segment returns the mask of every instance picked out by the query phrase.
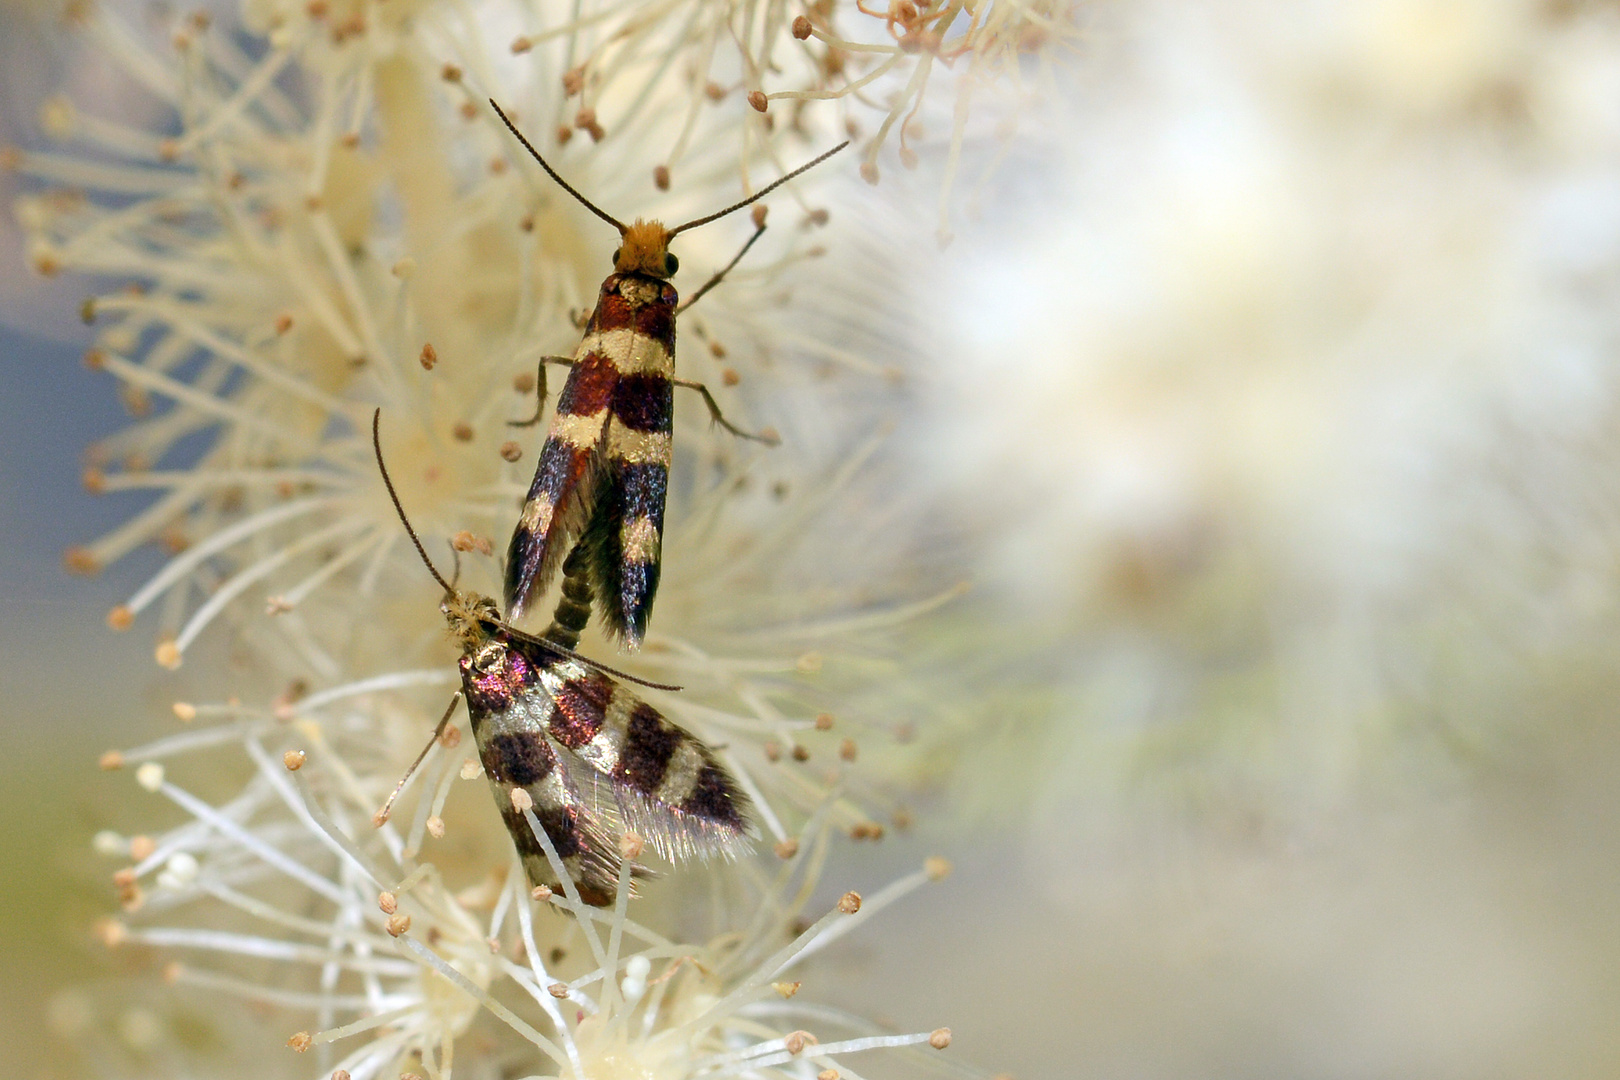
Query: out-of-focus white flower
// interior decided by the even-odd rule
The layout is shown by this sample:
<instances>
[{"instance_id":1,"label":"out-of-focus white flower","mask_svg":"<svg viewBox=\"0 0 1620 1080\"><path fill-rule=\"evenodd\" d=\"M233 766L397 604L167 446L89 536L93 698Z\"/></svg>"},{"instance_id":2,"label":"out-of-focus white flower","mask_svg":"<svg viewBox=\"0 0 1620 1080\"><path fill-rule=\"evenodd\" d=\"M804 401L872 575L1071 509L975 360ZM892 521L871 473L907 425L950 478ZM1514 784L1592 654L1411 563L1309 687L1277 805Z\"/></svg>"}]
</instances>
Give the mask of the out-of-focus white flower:
<instances>
[{"instance_id":1,"label":"out-of-focus white flower","mask_svg":"<svg viewBox=\"0 0 1620 1080\"><path fill-rule=\"evenodd\" d=\"M1041 768L1053 779L1040 818L1070 836L1080 802L1107 814L1137 785L1232 827L1348 797L1414 743L1431 742L1429 779L1447 775L1450 740L1489 746L1505 721L1445 691L1464 670L1495 679L1506 656L1580 650L1616 594L1612 570L1592 567L1590 552L1608 549L1615 400L1612 358L1620 251L1620 29L1606 12L1525 4L1393 0L1370 4L1142 5L1114 12L1094 56L1062 141L1069 158L1025 243L987 255L991 270L950 306L927 454L954 478L951 505L987 545L987 624L1019 623L985 667L1054 673L1068 685L1041 737L997 727L971 765L982 779L1002 748L1003 784Z\"/></svg>"}]
</instances>

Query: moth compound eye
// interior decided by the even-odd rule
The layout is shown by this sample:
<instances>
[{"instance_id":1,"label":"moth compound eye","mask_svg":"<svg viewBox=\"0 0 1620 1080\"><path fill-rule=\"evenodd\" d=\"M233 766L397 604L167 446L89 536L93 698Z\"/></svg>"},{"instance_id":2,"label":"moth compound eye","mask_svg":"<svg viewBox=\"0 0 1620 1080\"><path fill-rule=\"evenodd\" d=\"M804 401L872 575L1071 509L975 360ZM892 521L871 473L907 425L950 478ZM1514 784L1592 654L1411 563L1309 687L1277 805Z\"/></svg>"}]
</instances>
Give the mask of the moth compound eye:
<instances>
[{"instance_id":1,"label":"moth compound eye","mask_svg":"<svg viewBox=\"0 0 1620 1080\"><path fill-rule=\"evenodd\" d=\"M616 265L620 257L622 249L615 249L612 256L612 259L615 265Z\"/></svg>"},{"instance_id":2,"label":"moth compound eye","mask_svg":"<svg viewBox=\"0 0 1620 1080\"><path fill-rule=\"evenodd\" d=\"M679 261L673 253L666 253L664 264L665 272L666 276L672 276L678 271Z\"/></svg>"}]
</instances>

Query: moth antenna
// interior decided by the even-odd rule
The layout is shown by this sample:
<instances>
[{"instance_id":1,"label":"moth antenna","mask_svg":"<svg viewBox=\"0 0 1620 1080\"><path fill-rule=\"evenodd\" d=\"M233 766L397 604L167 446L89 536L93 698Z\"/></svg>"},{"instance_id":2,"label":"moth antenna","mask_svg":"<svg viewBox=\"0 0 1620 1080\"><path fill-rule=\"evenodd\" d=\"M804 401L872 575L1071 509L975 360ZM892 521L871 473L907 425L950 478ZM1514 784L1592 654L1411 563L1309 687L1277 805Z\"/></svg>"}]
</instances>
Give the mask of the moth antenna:
<instances>
[{"instance_id":1,"label":"moth antenna","mask_svg":"<svg viewBox=\"0 0 1620 1080\"><path fill-rule=\"evenodd\" d=\"M638 677L591 659L569 649L561 649L565 654L587 666L618 679L634 683L652 689L673 692L679 692L684 689L680 685L665 684Z\"/></svg>"},{"instance_id":2,"label":"moth antenna","mask_svg":"<svg viewBox=\"0 0 1620 1080\"><path fill-rule=\"evenodd\" d=\"M452 552L453 564L453 571L450 583L451 591L455 591L461 571L461 564L460 553L452 540L447 539L447 544Z\"/></svg>"},{"instance_id":3,"label":"moth antenna","mask_svg":"<svg viewBox=\"0 0 1620 1080\"><path fill-rule=\"evenodd\" d=\"M389 820L392 806L408 782L434 745L441 737L463 695L458 690L453 696L451 702L427 743L401 779L382 807L372 818L374 826L379 828Z\"/></svg>"},{"instance_id":4,"label":"moth antenna","mask_svg":"<svg viewBox=\"0 0 1620 1080\"><path fill-rule=\"evenodd\" d=\"M681 232L717 220L749 205L762 198L777 188L830 158L851 144L848 139L837 146L774 181L753 195L715 213L685 223L670 230L668 235L672 237Z\"/></svg>"},{"instance_id":5,"label":"moth antenna","mask_svg":"<svg viewBox=\"0 0 1620 1080\"><path fill-rule=\"evenodd\" d=\"M616 227L622 235L626 231L627 227L594 204L562 178L545 160L508 117L492 97L488 102L505 125L529 153L560 186L595 215Z\"/></svg>"},{"instance_id":6,"label":"moth antenna","mask_svg":"<svg viewBox=\"0 0 1620 1080\"><path fill-rule=\"evenodd\" d=\"M553 652L613 677L653 689L679 693L684 687L677 685L654 682L611 667L555 642L526 633L504 622L496 622L498 626L510 636Z\"/></svg>"},{"instance_id":7,"label":"moth antenna","mask_svg":"<svg viewBox=\"0 0 1620 1080\"><path fill-rule=\"evenodd\" d=\"M423 545L409 522L385 464L380 444L380 407L375 410L372 425L373 442L376 459L387 490L393 505L407 533L423 561L436 581L441 585L447 594L453 595L456 591L452 585L446 581L431 561Z\"/></svg>"}]
</instances>

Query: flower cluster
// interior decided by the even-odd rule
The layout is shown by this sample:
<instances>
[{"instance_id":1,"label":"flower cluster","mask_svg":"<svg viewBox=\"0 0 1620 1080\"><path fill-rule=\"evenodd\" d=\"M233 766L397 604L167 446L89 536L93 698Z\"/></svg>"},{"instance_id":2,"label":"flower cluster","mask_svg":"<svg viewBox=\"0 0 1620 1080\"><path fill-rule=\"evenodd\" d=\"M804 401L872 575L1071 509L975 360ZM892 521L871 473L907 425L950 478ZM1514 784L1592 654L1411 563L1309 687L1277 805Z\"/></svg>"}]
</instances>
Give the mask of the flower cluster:
<instances>
[{"instance_id":1,"label":"flower cluster","mask_svg":"<svg viewBox=\"0 0 1620 1080\"><path fill-rule=\"evenodd\" d=\"M946 1048L948 1030L892 1035L835 1008L798 998L797 965L905 894L950 872L939 858L865 899L850 891L814 921L804 919L831 836L832 801L826 801L788 842L774 872L746 864L722 884L724 903L748 918L704 943L685 944L631 916L628 860L613 909L586 907L558 862L564 892L532 888L504 835L448 835L441 813L456 779L479 781L477 758L440 752L424 771L423 794L407 826L372 828L377 721L366 699L400 689L413 680L398 678L353 686L264 712L226 703L176 708L199 728L121 754L141 787L171 802L188 820L158 837L99 834L95 844L103 855L134 860L116 875L126 916L102 920L96 933L109 948L159 950L166 983L313 1018L317 1029L293 1032L287 1045L314 1058L320 1075L378 1076L403 1060L431 1076L450 1074L455 1064L482 1074L497 1044L500 1057L559 1077L801 1075L801 1068L855 1077L842 1058L873 1049ZM225 759L238 752L251 764L250 778L232 798L214 806L174 777L178 763ZM549 844L530 811L535 836ZM446 752L460 740L440 737Z\"/></svg>"},{"instance_id":2,"label":"flower cluster","mask_svg":"<svg viewBox=\"0 0 1620 1080\"><path fill-rule=\"evenodd\" d=\"M208 636L224 636L244 661L240 699L174 707L182 734L102 758L181 810L185 823L147 835L102 834L97 848L130 863L114 877L126 916L101 926L107 945L160 949L169 982L313 1018L291 1045L316 1056L321 1072L360 1078L418 1068L430 1076L510 1067L559 1076L851 1075L844 1054L948 1043L947 1031L897 1036L796 996L789 969L913 887L945 872L940 863L799 928L833 836L875 841L910 818L864 749L904 740L929 707L915 700L895 630L958 595L953 579L910 557L903 505L875 493L870 462L906 363L900 318L874 322L861 279L902 277L858 209L842 230L820 196L832 179L814 174L775 197L765 241L681 325L681 374L714 387L739 426L776 429L789 450L765 452L678 406L660 615L633 672L686 688L646 693L662 713L717 747L757 809L768 852L713 872L714 924L702 945L630 914L628 878L609 913L585 908L578 895L532 895L486 800L457 794L484 785L454 726L445 727L417 771L407 769L456 678L435 595L376 472L369 419L381 407L381 452L415 530L440 564L494 595L495 549L524 490L542 429L509 426L545 412L545 356L572 352L613 238L522 154L489 105L493 98L596 203L681 218L729 204L858 127L852 111L875 103L885 116L866 148L865 174L900 115L916 116L932 64L971 56L971 81L999 80L1066 32L1067 15L1039 4L898 6L886 14L824 3L793 19L782 0L721 4L581 3L563 20L530 5L249 0L238 26L196 12L166 20L160 42L109 6L74 4L68 19L168 125L152 129L99 117L94 104L53 98L40 119L55 147L6 151L34 269L96 282L82 315L98 329L85 363L115 379L133 423L89 451L83 482L91 492L155 491L138 514L65 557L69 569L91 573L153 542L170 556L107 620L115 631L155 625L157 663L173 670ZM719 225L680 241L691 279L725 266L743 237ZM833 33L836 21L882 26L892 42L866 46ZM651 910L670 922L669 883L641 883ZM372 821L401 774L410 784L392 821ZM901 160L913 161L917 128L901 126ZM951 159L962 153L963 90ZM798 95L786 118L768 99Z\"/></svg>"}]
</instances>

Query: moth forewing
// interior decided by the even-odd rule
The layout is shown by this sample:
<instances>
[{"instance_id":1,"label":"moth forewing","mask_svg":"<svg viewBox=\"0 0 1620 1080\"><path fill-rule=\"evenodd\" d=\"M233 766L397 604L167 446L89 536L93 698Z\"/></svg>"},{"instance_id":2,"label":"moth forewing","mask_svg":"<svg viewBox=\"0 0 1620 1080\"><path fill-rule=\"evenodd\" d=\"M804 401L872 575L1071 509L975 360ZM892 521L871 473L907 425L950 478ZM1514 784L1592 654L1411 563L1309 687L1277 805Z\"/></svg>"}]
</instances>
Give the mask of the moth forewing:
<instances>
[{"instance_id":1,"label":"moth forewing","mask_svg":"<svg viewBox=\"0 0 1620 1080\"><path fill-rule=\"evenodd\" d=\"M672 862L693 858L731 857L746 852L757 834L751 822L752 803L710 748L622 685L613 684L596 731L587 738L595 712L594 702L566 721L554 719L562 762L578 761L570 771L578 779L589 811L619 822L652 845L658 855Z\"/></svg>"},{"instance_id":2,"label":"moth forewing","mask_svg":"<svg viewBox=\"0 0 1620 1080\"><path fill-rule=\"evenodd\" d=\"M513 797L514 788L524 791L564 867L588 904L612 903L622 858L618 842L627 830L635 832L669 860L733 855L749 849L750 801L706 746L606 674L497 627L487 642L463 656L460 665L475 740L498 807L534 884L558 885L546 854Z\"/></svg>"}]
</instances>

